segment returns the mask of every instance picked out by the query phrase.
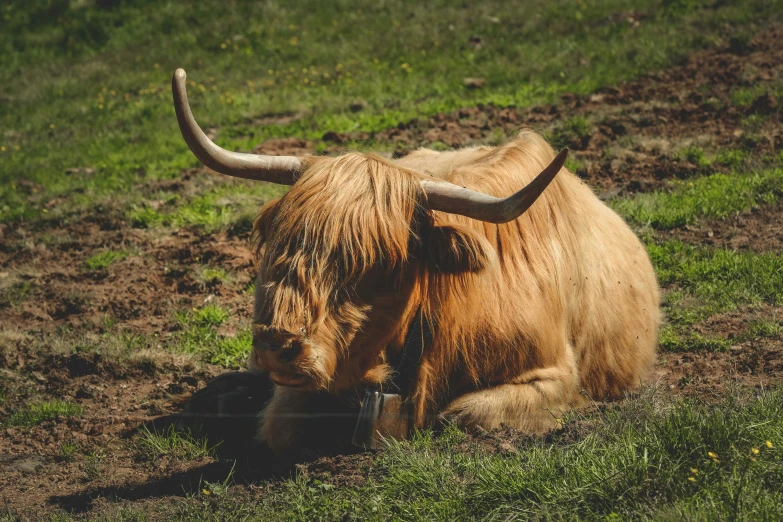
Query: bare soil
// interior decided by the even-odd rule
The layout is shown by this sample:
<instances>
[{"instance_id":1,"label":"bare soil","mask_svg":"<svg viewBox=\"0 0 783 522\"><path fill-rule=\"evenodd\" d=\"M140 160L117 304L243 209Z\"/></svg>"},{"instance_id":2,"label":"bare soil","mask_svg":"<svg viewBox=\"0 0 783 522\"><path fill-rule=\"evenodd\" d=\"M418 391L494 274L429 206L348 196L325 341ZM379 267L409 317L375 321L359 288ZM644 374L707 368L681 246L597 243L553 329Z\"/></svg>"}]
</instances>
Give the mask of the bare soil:
<instances>
[{"instance_id":1,"label":"bare soil","mask_svg":"<svg viewBox=\"0 0 783 522\"><path fill-rule=\"evenodd\" d=\"M33 518L57 509L96 515L107 505L131 501L137 507L198 492L205 481L223 481L232 469L233 462L215 457L142 459L135 447L137 429L143 426L159 429L176 422L189 423L187 414L213 411L220 397L237 389L235 381L215 379L228 370L169 354L155 346L130 359L82 348L97 345L105 335L128 331L165 340L180 328L173 314L215 300L233 312L222 333L230 335L250 313L253 297L246 291L254 273L246 229L207 234L196 230L135 229L121 216L97 210L64 222L4 225L0 231L0 286L26 289L18 301L0 302L0 391L0 420L32 400L66 399L83 406L82 416L52 419L32 428L0 428L0 500L10 512ZM679 66L585 96L564 95L559 102L522 109L482 106L404 123L377 134L326 134L323 139L333 153L356 141L395 143L397 155L438 141L452 148L483 142L501 133L508 136L525 124L547 133L558 145L570 145L581 165L577 172L608 196L665 187L668 181L696 175L701 168L673 152L692 143L709 149L744 148L759 158L781 150L781 102L769 96L760 96L747 106L734 105L731 93L738 88L780 82L783 69L783 27L760 34L745 46L733 45L696 53ZM252 442L253 416L262 406L269 389L245 375L239 378L242 397L239 409L210 427L214 440L233 436L223 448L245 452L233 473L242 495L262 495L268 479L293 473L340 485L360 485L374 473L370 455L312 455L297 464L275 462ZM756 388L780 383L783 376L783 339L772 337L757 341L741 341L725 353L663 353L657 368L657 380L671 393L714 399L732 382ZM732 218L666 233L689 242L756 251L781 249L781 206L752 210ZM521 435L507 429L489 434L470 434L466 447L493 452L512 452ZM181 180L143 184L137 189L150 195L164 191L187 196L209 175L203 171L187 171ZM741 310L712 320L709 333L731 338L746 327L754 312ZM263 142L257 152L300 155L314 151L316 143L293 138ZM86 270L84 260L107 249L130 251L130 255L101 270ZM231 279L204 281L198 273L204 266L226 269ZM591 132L580 134L563 123L578 116L586 119ZM578 423L559 436L577 438L590 431L589 423ZM66 442L78 446L73 456L62 450ZM746 120L753 115L754 126L750 131Z\"/></svg>"}]
</instances>

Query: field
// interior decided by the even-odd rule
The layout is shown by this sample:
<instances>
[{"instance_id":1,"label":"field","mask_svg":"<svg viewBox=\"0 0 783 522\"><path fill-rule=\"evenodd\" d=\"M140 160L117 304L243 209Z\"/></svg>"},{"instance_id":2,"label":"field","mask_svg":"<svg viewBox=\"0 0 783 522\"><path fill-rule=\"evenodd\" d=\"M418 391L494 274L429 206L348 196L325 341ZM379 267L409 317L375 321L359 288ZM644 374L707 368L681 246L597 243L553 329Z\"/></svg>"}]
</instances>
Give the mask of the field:
<instances>
[{"instance_id":1,"label":"field","mask_svg":"<svg viewBox=\"0 0 783 522\"><path fill-rule=\"evenodd\" d=\"M414 6L396 0L317 2L181 1L19 0L0 5L0 520L440 520L473 519L695 520L783 520L783 1L657 0L431 2ZM169 85L176 67L187 69L193 113L212 138L226 148L270 154L333 154L356 149L398 158L421 146L442 150L502 142L526 125L572 151L567 164L628 222L646 244L663 290L663 325L654 380L621 401L591 404L568 414L561 428L540 439L504 429L492 432L423 432L375 453L313 454L296 463L278 462L252 442L253 418L268 393L265 383L244 379L247 403L235 414L190 431L192 414L210 410L220 374L242 370L249 350L254 268L249 242L251 221L264 201L283 193L280 187L225 178L207 171L189 152L176 125Z\"/></svg>"}]
</instances>

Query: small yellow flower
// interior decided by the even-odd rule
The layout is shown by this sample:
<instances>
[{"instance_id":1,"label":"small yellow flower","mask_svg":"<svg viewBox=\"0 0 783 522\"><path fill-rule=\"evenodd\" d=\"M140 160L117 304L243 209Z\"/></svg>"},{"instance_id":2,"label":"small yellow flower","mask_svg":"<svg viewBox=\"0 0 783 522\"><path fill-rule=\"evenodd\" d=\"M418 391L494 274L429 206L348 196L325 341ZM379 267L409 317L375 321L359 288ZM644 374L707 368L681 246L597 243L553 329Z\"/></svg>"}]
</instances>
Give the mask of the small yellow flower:
<instances>
[{"instance_id":1,"label":"small yellow flower","mask_svg":"<svg viewBox=\"0 0 783 522\"><path fill-rule=\"evenodd\" d=\"M751 449L751 453L754 455L758 455L759 453L759 449L754 447L752 448Z\"/></svg>"},{"instance_id":2,"label":"small yellow flower","mask_svg":"<svg viewBox=\"0 0 783 522\"><path fill-rule=\"evenodd\" d=\"M692 482L696 482L696 478L692 476L690 476L689 478L688 476L688 480Z\"/></svg>"},{"instance_id":3,"label":"small yellow flower","mask_svg":"<svg viewBox=\"0 0 783 522\"><path fill-rule=\"evenodd\" d=\"M0 146L0 150L1 152L5 152L6 151L6 147L4 146Z\"/></svg>"},{"instance_id":4,"label":"small yellow flower","mask_svg":"<svg viewBox=\"0 0 783 522\"><path fill-rule=\"evenodd\" d=\"M770 440L766 440L765 442L765 446L770 449L771 449L775 446L773 444Z\"/></svg>"},{"instance_id":5,"label":"small yellow flower","mask_svg":"<svg viewBox=\"0 0 783 522\"><path fill-rule=\"evenodd\" d=\"M114 96L116 95L116 91L115 90L111 90L110 93L113 97Z\"/></svg>"},{"instance_id":6,"label":"small yellow flower","mask_svg":"<svg viewBox=\"0 0 783 522\"><path fill-rule=\"evenodd\" d=\"M55 128L55 124L51 123L50 122L49 127L50 129L54 129Z\"/></svg>"},{"instance_id":7,"label":"small yellow flower","mask_svg":"<svg viewBox=\"0 0 783 522\"><path fill-rule=\"evenodd\" d=\"M161 66L157 63L154 63L154 68L157 69Z\"/></svg>"},{"instance_id":8,"label":"small yellow flower","mask_svg":"<svg viewBox=\"0 0 783 522\"><path fill-rule=\"evenodd\" d=\"M102 110L104 108L103 104L99 104L98 106L99 110Z\"/></svg>"},{"instance_id":9,"label":"small yellow flower","mask_svg":"<svg viewBox=\"0 0 783 522\"><path fill-rule=\"evenodd\" d=\"M289 38L289 44L293 46L299 45L298 44L298 39L296 36Z\"/></svg>"},{"instance_id":10,"label":"small yellow flower","mask_svg":"<svg viewBox=\"0 0 783 522\"><path fill-rule=\"evenodd\" d=\"M699 473L699 470L695 468L690 468L690 472L695 475Z\"/></svg>"},{"instance_id":11,"label":"small yellow flower","mask_svg":"<svg viewBox=\"0 0 783 522\"><path fill-rule=\"evenodd\" d=\"M19 145L15 145L14 148L14 150L18 151L19 149L20 151L20 147Z\"/></svg>"},{"instance_id":12,"label":"small yellow flower","mask_svg":"<svg viewBox=\"0 0 783 522\"><path fill-rule=\"evenodd\" d=\"M339 63L335 66L336 71L337 70L338 71L342 69L343 68L343 64Z\"/></svg>"},{"instance_id":13,"label":"small yellow flower","mask_svg":"<svg viewBox=\"0 0 783 522\"><path fill-rule=\"evenodd\" d=\"M205 495L211 495L211 491L208 489L204 488L203 490L202 488L202 493Z\"/></svg>"},{"instance_id":14,"label":"small yellow flower","mask_svg":"<svg viewBox=\"0 0 783 522\"><path fill-rule=\"evenodd\" d=\"M46 209L42 209L43 214L44 213L48 213L48 210Z\"/></svg>"},{"instance_id":15,"label":"small yellow flower","mask_svg":"<svg viewBox=\"0 0 783 522\"><path fill-rule=\"evenodd\" d=\"M709 457L713 459L717 459L718 457L719 456L715 453L711 451L707 453L708 457Z\"/></svg>"},{"instance_id":16,"label":"small yellow flower","mask_svg":"<svg viewBox=\"0 0 783 522\"><path fill-rule=\"evenodd\" d=\"M273 75L274 73L275 72L271 69L270 69L267 71L268 75Z\"/></svg>"},{"instance_id":17,"label":"small yellow flower","mask_svg":"<svg viewBox=\"0 0 783 522\"><path fill-rule=\"evenodd\" d=\"M223 49L227 49L225 48L227 47L225 43L221 43L220 47Z\"/></svg>"}]
</instances>

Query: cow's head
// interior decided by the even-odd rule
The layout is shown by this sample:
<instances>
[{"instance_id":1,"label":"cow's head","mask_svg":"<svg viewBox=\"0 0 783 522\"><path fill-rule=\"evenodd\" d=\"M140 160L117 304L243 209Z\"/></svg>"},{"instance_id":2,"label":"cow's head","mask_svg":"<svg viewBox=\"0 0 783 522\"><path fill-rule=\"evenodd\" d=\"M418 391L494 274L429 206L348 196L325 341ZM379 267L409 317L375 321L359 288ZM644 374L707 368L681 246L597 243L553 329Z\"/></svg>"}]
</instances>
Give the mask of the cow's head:
<instances>
[{"instance_id":1,"label":"cow's head","mask_svg":"<svg viewBox=\"0 0 783 522\"><path fill-rule=\"evenodd\" d=\"M271 379L279 385L311 390L340 388L383 377L369 375L378 365L379 351L398 334L402 315L410 312L409 302L416 289L417 275L433 269L442 272L480 271L493 254L487 239L459 225L435 226L433 211L457 214L488 222L503 223L516 219L533 203L563 166L568 151L563 151L532 182L508 198L497 198L412 171L373 155L353 153L337 157L272 157L231 152L212 143L197 125L188 105L185 73L180 68L174 75L172 86L179 125L187 144L200 160L215 171L239 177L291 185L288 194L265 205L254 223L254 237L259 261L254 316L254 365L269 372Z\"/></svg>"}]
</instances>

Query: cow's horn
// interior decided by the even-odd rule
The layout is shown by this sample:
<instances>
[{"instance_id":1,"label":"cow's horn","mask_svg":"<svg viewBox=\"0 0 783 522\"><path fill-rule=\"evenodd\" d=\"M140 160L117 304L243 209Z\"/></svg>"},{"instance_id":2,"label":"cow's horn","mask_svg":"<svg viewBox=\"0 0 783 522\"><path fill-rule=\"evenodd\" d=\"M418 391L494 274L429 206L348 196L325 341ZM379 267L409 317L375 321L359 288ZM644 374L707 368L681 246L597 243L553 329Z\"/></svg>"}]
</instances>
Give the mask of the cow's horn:
<instances>
[{"instance_id":1,"label":"cow's horn","mask_svg":"<svg viewBox=\"0 0 783 522\"><path fill-rule=\"evenodd\" d=\"M180 129L184 138L194 155L207 166L216 171L228 175L249 179L272 182L284 185L292 185L302 168L302 162L300 158L289 156L269 156L232 152L218 146L209 139L197 124L190 109L186 90L186 72L182 69L177 69L173 75L172 88L175 109Z\"/></svg>"},{"instance_id":2,"label":"cow's horn","mask_svg":"<svg viewBox=\"0 0 783 522\"><path fill-rule=\"evenodd\" d=\"M429 209L460 215L487 222L498 223L504 223L514 220L524 213L538 198L562 168L568 155L568 148L562 150L548 166L531 182L515 194L505 198L499 198L458 186L448 182L429 180L422 181L422 185L427 197L427 205Z\"/></svg>"}]
</instances>

